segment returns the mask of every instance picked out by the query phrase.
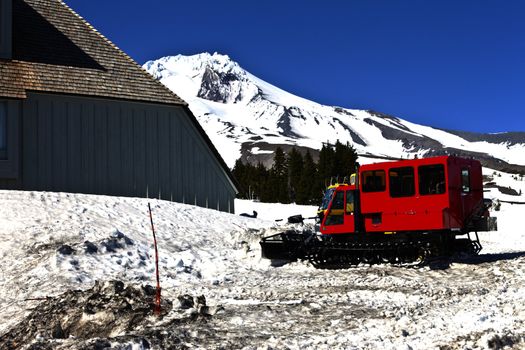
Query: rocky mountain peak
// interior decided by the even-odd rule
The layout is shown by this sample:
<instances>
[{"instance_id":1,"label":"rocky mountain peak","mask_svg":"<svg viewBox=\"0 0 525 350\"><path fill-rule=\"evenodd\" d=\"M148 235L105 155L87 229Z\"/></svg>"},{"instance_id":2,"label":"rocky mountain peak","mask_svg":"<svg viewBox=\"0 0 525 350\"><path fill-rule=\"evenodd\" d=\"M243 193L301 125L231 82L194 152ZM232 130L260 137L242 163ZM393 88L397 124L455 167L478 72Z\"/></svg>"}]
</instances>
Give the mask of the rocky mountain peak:
<instances>
[{"instance_id":1,"label":"rocky mountain peak","mask_svg":"<svg viewBox=\"0 0 525 350\"><path fill-rule=\"evenodd\" d=\"M310 149L314 155L324 142L340 142L352 144L363 157L380 158L405 158L422 157L438 154L455 154L474 157L481 160L489 167L512 169L525 172L525 133L478 134L443 130L416 124L400 118L377 112L322 105L291 94L249 73L228 56L217 53L204 53L191 56L170 56L147 62L144 66L152 75L185 100L227 163L231 167L240 156L244 161L270 163L273 156L273 151L279 146L286 150L293 146L303 150Z\"/></svg>"}]
</instances>

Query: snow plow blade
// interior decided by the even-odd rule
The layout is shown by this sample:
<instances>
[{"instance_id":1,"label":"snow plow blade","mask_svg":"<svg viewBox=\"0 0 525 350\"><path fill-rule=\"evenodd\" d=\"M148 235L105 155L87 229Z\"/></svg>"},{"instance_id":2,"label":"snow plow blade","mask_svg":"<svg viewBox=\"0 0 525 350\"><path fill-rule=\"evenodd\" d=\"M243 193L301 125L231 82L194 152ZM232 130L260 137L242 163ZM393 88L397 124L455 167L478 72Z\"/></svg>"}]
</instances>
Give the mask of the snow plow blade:
<instances>
[{"instance_id":1,"label":"snow plow blade","mask_svg":"<svg viewBox=\"0 0 525 350\"><path fill-rule=\"evenodd\" d=\"M260 242L263 258L274 260L283 260L294 261L305 257L306 251L306 244L310 235L300 232L290 230L263 238Z\"/></svg>"}]
</instances>

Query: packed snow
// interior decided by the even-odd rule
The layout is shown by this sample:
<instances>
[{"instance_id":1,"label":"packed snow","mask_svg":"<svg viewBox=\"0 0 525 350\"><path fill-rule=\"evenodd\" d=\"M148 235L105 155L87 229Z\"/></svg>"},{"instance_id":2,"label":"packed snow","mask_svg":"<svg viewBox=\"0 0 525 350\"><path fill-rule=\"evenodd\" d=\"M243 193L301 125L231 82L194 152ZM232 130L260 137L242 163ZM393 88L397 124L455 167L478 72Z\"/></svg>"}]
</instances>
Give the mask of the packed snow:
<instances>
[{"instance_id":1,"label":"packed snow","mask_svg":"<svg viewBox=\"0 0 525 350\"><path fill-rule=\"evenodd\" d=\"M80 300L88 300L118 287L106 283L112 280L124 281L132 296L138 295L133 288L155 284L154 253L147 204L151 202L158 243L162 297L176 302L160 317L149 316L140 320L140 329L115 325L88 344L109 344L115 348L126 345L136 349L161 348L172 334L177 334L176 340L181 348L298 349L449 349L523 347L525 327L525 230L521 224L525 206L502 203L500 210L491 213L498 218L499 231L479 234L484 248L480 257L454 262L446 270L400 268L387 265L361 266L346 270L318 270L303 261L274 268L269 261L260 258L259 238L290 228L284 219L294 214L315 215L315 207L261 203L244 200L236 200L236 215L166 201L61 193L0 191L0 345L12 332L25 333L19 324L34 325L35 310L53 310L46 298L61 296L53 307L70 306L72 292ZM79 335L71 334L64 339L50 339L38 331L30 343L51 348L73 349L84 348ZM109 310L101 311L103 304L89 314L70 309L83 322L101 322L110 327ZM486 173L505 186L525 190L525 181L487 169ZM200 295L205 296L207 317L198 316L191 295L198 300ZM510 199L493 187L486 197L503 200ZM257 218L248 218L237 215L257 211ZM183 295L190 295L189 310L181 309L188 297ZM511 196L512 201L525 201L525 196ZM77 290L85 291L86 296L79 297ZM145 297L129 298L136 303Z\"/></svg>"}]
</instances>

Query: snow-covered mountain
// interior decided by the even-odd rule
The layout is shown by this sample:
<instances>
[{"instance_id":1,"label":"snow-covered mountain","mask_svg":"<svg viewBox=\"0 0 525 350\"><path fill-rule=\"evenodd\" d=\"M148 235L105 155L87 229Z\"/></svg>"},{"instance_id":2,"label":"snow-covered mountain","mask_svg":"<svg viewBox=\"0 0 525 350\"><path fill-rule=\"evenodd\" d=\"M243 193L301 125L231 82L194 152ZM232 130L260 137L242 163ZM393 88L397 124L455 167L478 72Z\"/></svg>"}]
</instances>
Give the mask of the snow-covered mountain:
<instances>
[{"instance_id":1,"label":"snow-covered mountain","mask_svg":"<svg viewBox=\"0 0 525 350\"><path fill-rule=\"evenodd\" d=\"M169 56L145 63L144 68L187 102L189 106L227 163L231 168L240 156L246 161L262 161L267 164L271 161L273 152L278 145L286 150L292 146L317 150L321 149L323 141L333 143L337 140L351 143L366 162L366 156L373 158L389 157L402 158L443 154L456 154L466 156L474 156L491 168L510 171L525 171L525 132L486 134L442 130L409 122L403 119L372 111L358 110L324 105L296 96L255 77L226 55L205 53L191 56Z\"/></svg>"}]
</instances>

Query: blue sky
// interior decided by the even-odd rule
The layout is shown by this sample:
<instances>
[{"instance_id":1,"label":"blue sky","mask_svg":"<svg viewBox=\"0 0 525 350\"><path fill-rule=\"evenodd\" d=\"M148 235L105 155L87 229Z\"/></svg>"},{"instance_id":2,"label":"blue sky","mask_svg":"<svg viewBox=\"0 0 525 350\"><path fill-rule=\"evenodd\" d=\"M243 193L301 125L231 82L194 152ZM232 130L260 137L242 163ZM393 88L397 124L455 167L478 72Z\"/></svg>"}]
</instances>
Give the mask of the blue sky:
<instances>
[{"instance_id":1,"label":"blue sky","mask_svg":"<svg viewBox=\"0 0 525 350\"><path fill-rule=\"evenodd\" d=\"M69 5L139 63L168 55L219 52L230 56L251 73L294 94L325 104L345 107L376 110L415 122L442 128L480 132L525 131L525 1L517 0L319 0L210 1L65 0Z\"/></svg>"}]
</instances>

